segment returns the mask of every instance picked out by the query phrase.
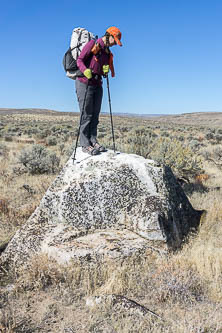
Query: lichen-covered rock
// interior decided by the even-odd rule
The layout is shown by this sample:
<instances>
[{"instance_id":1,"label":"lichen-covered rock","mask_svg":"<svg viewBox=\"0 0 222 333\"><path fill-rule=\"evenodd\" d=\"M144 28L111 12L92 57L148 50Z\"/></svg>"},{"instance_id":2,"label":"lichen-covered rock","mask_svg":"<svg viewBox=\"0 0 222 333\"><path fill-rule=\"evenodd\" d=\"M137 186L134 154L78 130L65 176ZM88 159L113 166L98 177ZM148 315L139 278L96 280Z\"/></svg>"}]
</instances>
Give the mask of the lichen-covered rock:
<instances>
[{"instance_id":1,"label":"lichen-covered rock","mask_svg":"<svg viewBox=\"0 0 222 333\"><path fill-rule=\"evenodd\" d=\"M45 253L63 263L76 258L86 258L96 260L100 257L109 256L114 258L128 256L138 251L144 251L148 245L148 240L165 242L170 248L178 248L184 238L191 229L198 226L200 218L200 212L194 210L185 195L181 187L168 167L158 165L153 161L133 154L115 153L111 151L92 157L85 154L78 147L75 164L71 157L66 165L47 191L39 206L26 223L15 235L1 257L2 263L11 263L18 265L28 262L29 258L38 253Z\"/></svg>"}]
</instances>

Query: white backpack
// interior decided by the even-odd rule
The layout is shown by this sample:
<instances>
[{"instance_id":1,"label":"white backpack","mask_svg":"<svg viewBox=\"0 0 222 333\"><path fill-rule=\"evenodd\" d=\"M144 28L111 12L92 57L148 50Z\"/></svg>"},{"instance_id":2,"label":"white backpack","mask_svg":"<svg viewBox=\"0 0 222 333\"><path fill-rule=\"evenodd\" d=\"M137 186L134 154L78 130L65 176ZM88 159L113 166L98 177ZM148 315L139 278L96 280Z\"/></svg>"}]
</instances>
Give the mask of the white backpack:
<instances>
[{"instance_id":1,"label":"white backpack","mask_svg":"<svg viewBox=\"0 0 222 333\"><path fill-rule=\"evenodd\" d=\"M76 61L82 50L85 45L91 40L96 40L96 37L90 32L83 28L78 27L78 28L73 29L71 38L70 47L63 57L63 65L66 72L67 77L68 77L75 80L77 76L81 76L83 75L81 71L79 69L76 63Z\"/></svg>"}]
</instances>

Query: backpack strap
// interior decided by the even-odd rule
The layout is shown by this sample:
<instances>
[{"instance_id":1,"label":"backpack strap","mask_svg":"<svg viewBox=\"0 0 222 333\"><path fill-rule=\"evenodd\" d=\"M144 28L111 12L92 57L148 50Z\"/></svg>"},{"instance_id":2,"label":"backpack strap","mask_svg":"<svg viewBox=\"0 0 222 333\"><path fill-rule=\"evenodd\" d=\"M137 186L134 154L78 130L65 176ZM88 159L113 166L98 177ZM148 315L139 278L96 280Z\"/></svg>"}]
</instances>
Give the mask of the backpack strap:
<instances>
[{"instance_id":1,"label":"backpack strap","mask_svg":"<svg viewBox=\"0 0 222 333\"><path fill-rule=\"evenodd\" d=\"M82 34L83 29L82 31L81 29L78 39L78 43L76 47L77 49L78 47L77 53L77 57L78 57L81 51L80 52L80 47L82 44L80 42Z\"/></svg>"}]
</instances>

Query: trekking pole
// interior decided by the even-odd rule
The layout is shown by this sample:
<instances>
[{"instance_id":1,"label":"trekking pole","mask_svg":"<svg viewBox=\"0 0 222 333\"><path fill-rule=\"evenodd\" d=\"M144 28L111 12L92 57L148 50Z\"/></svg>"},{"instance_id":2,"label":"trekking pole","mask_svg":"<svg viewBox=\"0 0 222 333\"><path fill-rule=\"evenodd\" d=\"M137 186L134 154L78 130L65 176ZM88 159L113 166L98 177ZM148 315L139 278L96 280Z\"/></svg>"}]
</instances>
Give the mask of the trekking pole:
<instances>
[{"instance_id":1,"label":"trekking pole","mask_svg":"<svg viewBox=\"0 0 222 333\"><path fill-rule=\"evenodd\" d=\"M110 93L109 84L108 73L106 77L107 81L108 96L109 102L110 114L111 124L112 132L113 144L113 148L115 154L115 142L114 133L113 122L112 117L111 102Z\"/></svg>"},{"instance_id":2,"label":"trekking pole","mask_svg":"<svg viewBox=\"0 0 222 333\"><path fill-rule=\"evenodd\" d=\"M75 148L74 153L73 160L73 164L74 164L76 153L78 142L80 131L81 124L82 120L83 112L85 108L85 105L87 93L89 84L89 80L88 80L86 88L86 90L83 103L82 111L81 113L79 126L77 136Z\"/></svg>"}]
</instances>

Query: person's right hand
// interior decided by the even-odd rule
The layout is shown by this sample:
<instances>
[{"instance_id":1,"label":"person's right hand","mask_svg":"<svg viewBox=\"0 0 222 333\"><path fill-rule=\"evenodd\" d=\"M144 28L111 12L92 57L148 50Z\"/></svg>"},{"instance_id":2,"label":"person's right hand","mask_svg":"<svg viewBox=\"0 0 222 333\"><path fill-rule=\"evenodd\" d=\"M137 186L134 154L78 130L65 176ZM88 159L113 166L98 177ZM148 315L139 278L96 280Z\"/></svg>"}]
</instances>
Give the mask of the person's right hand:
<instances>
[{"instance_id":1,"label":"person's right hand","mask_svg":"<svg viewBox=\"0 0 222 333\"><path fill-rule=\"evenodd\" d=\"M87 69L82 73L85 75L87 79L91 79L92 77L92 70L91 69Z\"/></svg>"}]
</instances>

